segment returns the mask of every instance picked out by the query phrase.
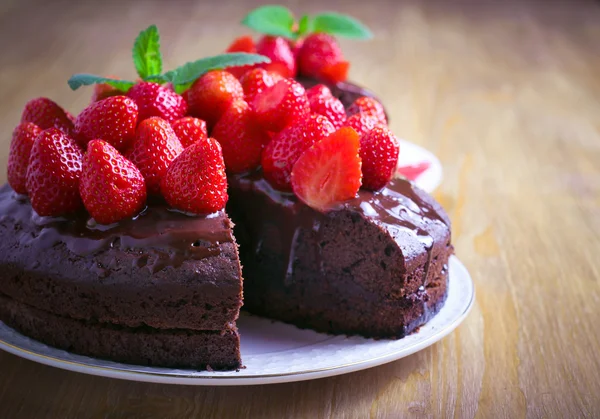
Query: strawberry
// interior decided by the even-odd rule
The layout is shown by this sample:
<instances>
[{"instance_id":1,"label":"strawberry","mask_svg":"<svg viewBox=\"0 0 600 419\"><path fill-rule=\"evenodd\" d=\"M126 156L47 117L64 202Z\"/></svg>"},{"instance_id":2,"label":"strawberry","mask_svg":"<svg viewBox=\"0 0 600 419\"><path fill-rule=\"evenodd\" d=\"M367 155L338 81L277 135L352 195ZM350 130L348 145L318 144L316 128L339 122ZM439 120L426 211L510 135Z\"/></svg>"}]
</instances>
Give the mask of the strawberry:
<instances>
[{"instance_id":1,"label":"strawberry","mask_svg":"<svg viewBox=\"0 0 600 419\"><path fill-rule=\"evenodd\" d=\"M406 178L410 180L415 180L429 168L431 164L429 161L423 161L418 163L397 167L397 174Z\"/></svg>"},{"instance_id":2,"label":"strawberry","mask_svg":"<svg viewBox=\"0 0 600 419\"><path fill-rule=\"evenodd\" d=\"M230 45L225 52L235 52L256 53L256 46L252 37L247 35L235 39ZM242 66L228 67L227 70L229 72L239 79L248 71L256 66L250 65Z\"/></svg>"},{"instance_id":3,"label":"strawberry","mask_svg":"<svg viewBox=\"0 0 600 419\"><path fill-rule=\"evenodd\" d=\"M68 134L71 134L73 127L73 122L66 111L53 101L45 97L41 97L30 101L24 107L21 118L21 122L30 122L36 125L43 130L50 128L57 128Z\"/></svg>"},{"instance_id":4,"label":"strawberry","mask_svg":"<svg viewBox=\"0 0 600 419\"><path fill-rule=\"evenodd\" d=\"M78 190L82 166L82 160L83 152L77 143L69 136L58 128L49 128L38 135L32 147L27 170L26 186L33 209L41 216L57 216L77 211L82 205Z\"/></svg>"},{"instance_id":5,"label":"strawberry","mask_svg":"<svg viewBox=\"0 0 600 419\"><path fill-rule=\"evenodd\" d=\"M253 110L257 121L265 129L269 131L278 132L297 121L304 119L310 112L310 107L304 87L299 83L291 79L283 79L255 96L251 104Z\"/></svg>"},{"instance_id":6,"label":"strawberry","mask_svg":"<svg viewBox=\"0 0 600 419\"><path fill-rule=\"evenodd\" d=\"M344 121L344 126L353 127L361 136L367 133L377 125L379 124L378 120L368 115L362 113L358 113L351 116Z\"/></svg>"},{"instance_id":7,"label":"strawberry","mask_svg":"<svg viewBox=\"0 0 600 419\"><path fill-rule=\"evenodd\" d=\"M272 72L278 73L284 77L288 78L296 76L296 62L292 51L288 42L285 38L265 35L261 38L256 47L257 53L267 57L272 61L267 64L263 64L262 67Z\"/></svg>"},{"instance_id":8,"label":"strawberry","mask_svg":"<svg viewBox=\"0 0 600 419\"><path fill-rule=\"evenodd\" d=\"M294 165L301 154L308 148L335 130L332 124L326 117L319 115L312 115L307 118L292 125L287 128L274 137L265 148L263 153L261 162L264 176L276 189L287 191L291 190L290 176Z\"/></svg>"},{"instance_id":9,"label":"strawberry","mask_svg":"<svg viewBox=\"0 0 600 419\"><path fill-rule=\"evenodd\" d=\"M318 78L324 76L324 68L326 71L325 78L330 81L341 81L345 80L348 64L344 60L342 51L334 37L325 33L313 33L306 38L303 43L298 55L299 73L305 76Z\"/></svg>"},{"instance_id":10,"label":"strawberry","mask_svg":"<svg viewBox=\"0 0 600 419\"><path fill-rule=\"evenodd\" d=\"M189 92L188 97L189 113L193 116L197 117L206 121L209 131L213 127L235 99L243 99L244 95L242 86L237 78L228 72L220 70L215 70L202 75L192 86Z\"/></svg>"},{"instance_id":11,"label":"strawberry","mask_svg":"<svg viewBox=\"0 0 600 419\"><path fill-rule=\"evenodd\" d=\"M350 63L347 61L340 61L333 64L326 65L322 67L318 75L319 78L327 82L334 83L342 82L347 80Z\"/></svg>"},{"instance_id":12,"label":"strawberry","mask_svg":"<svg viewBox=\"0 0 600 419\"><path fill-rule=\"evenodd\" d=\"M310 104L311 112L325 116L330 120L336 129L340 128L346 120L346 112L344 106L341 101L333 96L330 89L324 85L320 84L314 86L307 91L307 95Z\"/></svg>"},{"instance_id":13,"label":"strawberry","mask_svg":"<svg viewBox=\"0 0 600 419\"><path fill-rule=\"evenodd\" d=\"M141 121L151 117L156 116L170 122L183 117L187 111L187 105L182 96L170 89L157 83L147 82L142 82L135 85L128 91L127 96L134 100L138 107L138 120Z\"/></svg>"},{"instance_id":14,"label":"strawberry","mask_svg":"<svg viewBox=\"0 0 600 419\"><path fill-rule=\"evenodd\" d=\"M362 160L363 182L363 187L372 190L377 190L383 188L391 179L396 169L399 152L399 141L391 131L385 126L380 125L375 127L360 138L360 156Z\"/></svg>"},{"instance_id":15,"label":"strawberry","mask_svg":"<svg viewBox=\"0 0 600 419\"><path fill-rule=\"evenodd\" d=\"M270 72L262 68L254 68L254 69L247 71L240 79L244 92L245 100L251 102L257 94L272 86L278 81L282 80L282 76L277 73Z\"/></svg>"},{"instance_id":16,"label":"strawberry","mask_svg":"<svg viewBox=\"0 0 600 419\"><path fill-rule=\"evenodd\" d=\"M94 139L102 139L118 149L123 150L127 148L132 142L135 137L135 132L138 120L138 108L135 102L130 98L123 96L113 96L90 104L78 115L75 121L75 132L80 143L85 146L90 141Z\"/></svg>"},{"instance_id":17,"label":"strawberry","mask_svg":"<svg viewBox=\"0 0 600 419\"><path fill-rule=\"evenodd\" d=\"M180 141L183 148L186 148L195 142L205 140L208 138L206 123L205 121L192 117L184 117L172 123L172 128Z\"/></svg>"},{"instance_id":18,"label":"strawberry","mask_svg":"<svg viewBox=\"0 0 600 419\"><path fill-rule=\"evenodd\" d=\"M236 100L224 114L216 125L212 132L212 136L219 141L222 148L224 161L228 172L233 173L241 173L256 169L259 165L264 144L268 143L270 139L266 132L259 128L255 122L251 111L248 104L243 100Z\"/></svg>"},{"instance_id":19,"label":"strawberry","mask_svg":"<svg viewBox=\"0 0 600 419\"><path fill-rule=\"evenodd\" d=\"M381 103L371 97L364 97L364 96L356 99L351 106L347 110L348 115L353 115L359 113L363 113L367 115L371 116L376 119L383 124L387 124L387 120L386 118L385 111Z\"/></svg>"},{"instance_id":20,"label":"strawberry","mask_svg":"<svg viewBox=\"0 0 600 419\"><path fill-rule=\"evenodd\" d=\"M158 194L160 191L160 182L172 161L183 151L183 147L175 132L169 123L165 120L158 117L151 117L141 122L137 128L135 140L132 147L125 156L139 169L145 179L147 194Z\"/></svg>"},{"instance_id":21,"label":"strawberry","mask_svg":"<svg viewBox=\"0 0 600 419\"><path fill-rule=\"evenodd\" d=\"M307 149L299 158L293 168L291 179L293 190L297 197L309 206L323 212L333 208L337 204L355 197L361 185L361 160L359 156L359 134L350 127L343 127Z\"/></svg>"},{"instance_id":22,"label":"strawberry","mask_svg":"<svg viewBox=\"0 0 600 419\"><path fill-rule=\"evenodd\" d=\"M196 142L187 148L173 161L161 183L161 191L167 202L175 208L188 212L199 214L209 214L223 209L228 199L227 190L227 180L221 147L217 140L208 137L207 141Z\"/></svg>"},{"instance_id":23,"label":"strawberry","mask_svg":"<svg viewBox=\"0 0 600 419\"><path fill-rule=\"evenodd\" d=\"M117 151L110 143L102 140L91 140L83 160L81 179L79 190L85 207L93 218L100 224L110 224L135 215L143 209L146 201L146 188L143 176L137 167Z\"/></svg>"},{"instance_id":24,"label":"strawberry","mask_svg":"<svg viewBox=\"0 0 600 419\"><path fill-rule=\"evenodd\" d=\"M27 194L26 183L28 165L32 147L36 138L42 131L38 126L30 122L25 122L18 125L13 131L8 160L7 169L7 175L8 183L14 191L20 194Z\"/></svg>"}]
</instances>

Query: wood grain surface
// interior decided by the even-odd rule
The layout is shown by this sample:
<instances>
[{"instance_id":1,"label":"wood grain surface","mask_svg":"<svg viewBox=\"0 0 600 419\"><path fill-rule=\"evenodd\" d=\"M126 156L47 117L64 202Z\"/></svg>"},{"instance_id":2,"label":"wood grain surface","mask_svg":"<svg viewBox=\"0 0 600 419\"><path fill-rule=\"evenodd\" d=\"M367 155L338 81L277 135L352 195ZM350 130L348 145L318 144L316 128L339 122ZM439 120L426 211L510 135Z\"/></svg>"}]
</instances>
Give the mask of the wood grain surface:
<instances>
[{"instance_id":1,"label":"wood grain surface","mask_svg":"<svg viewBox=\"0 0 600 419\"><path fill-rule=\"evenodd\" d=\"M445 178L436 195L451 216L457 254L471 272L477 288L477 304L464 324L442 342L400 361L369 370L321 380L280 385L221 388L154 385L93 377L46 367L0 352L0 418L275 417L334 418L462 417L552 418L600 417L600 119L600 3L592 1L327 1L295 1L288 4L299 13L331 9L359 16L375 31L374 41L342 43L352 65L350 78L377 91L390 113L394 132L437 153L444 166ZM247 32L236 22L259 2L209 1L1 1L0 10L0 166L5 167L11 133L27 100L39 96L51 97L75 113L89 101L90 90L70 91L65 81L72 73L85 72L133 77L130 48L137 31L154 22L161 30L167 68L223 50L233 37Z\"/></svg>"}]
</instances>

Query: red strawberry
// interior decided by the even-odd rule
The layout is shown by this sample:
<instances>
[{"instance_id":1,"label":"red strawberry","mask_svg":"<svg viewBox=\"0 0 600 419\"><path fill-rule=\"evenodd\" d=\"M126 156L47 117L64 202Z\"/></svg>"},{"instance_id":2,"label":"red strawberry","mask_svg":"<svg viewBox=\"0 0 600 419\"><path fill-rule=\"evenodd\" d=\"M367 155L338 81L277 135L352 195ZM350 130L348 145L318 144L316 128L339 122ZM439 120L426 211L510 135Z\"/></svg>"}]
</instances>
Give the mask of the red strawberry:
<instances>
[{"instance_id":1,"label":"red strawberry","mask_svg":"<svg viewBox=\"0 0 600 419\"><path fill-rule=\"evenodd\" d=\"M193 116L205 120L210 131L234 100L243 99L244 95L242 86L237 78L227 71L215 70L202 75L192 86L189 92L188 97L189 113Z\"/></svg>"},{"instance_id":2,"label":"red strawberry","mask_svg":"<svg viewBox=\"0 0 600 419\"><path fill-rule=\"evenodd\" d=\"M363 182L363 187L372 190L377 190L383 188L392 178L397 166L399 151L399 141L391 131L386 127L381 125L374 128L360 138L360 156L362 160Z\"/></svg>"},{"instance_id":3,"label":"red strawberry","mask_svg":"<svg viewBox=\"0 0 600 419\"><path fill-rule=\"evenodd\" d=\"M22 113L21 122L32 122L43 130L50 128L57 128L68 134L71 134L73 127L73 122L63 108L48 98L41 97L31 100L26 104Z\"/></svg>"},{"instance_id":4,"label":"red strawberry","mask_svg":"<svg viewBox=\"0 0 600 419\"><path fill-rule=\"evenodd\" d=\"M227 191L227 180L221 147L217 140L208 137L207 141L196 142L187 148L173 161L161 183L161 191L167 202L172 206L184 211L199 214L206 214L218 211L224 208L228 198Z\"/></svg>"},{"instance_id":5,"label":"red strawberry","mask_svg":"<svg viewBox=\"0 0 600 419\"><path fill-rule=\"evenodd\" d=\"M331 83L335 83L342 82L347 80L350 63L347 61L341 61L336 63L323 66L319 72L318 77L323 80Z\"/></svg>"},{"instance_id":6,"label":"red strawberry","mask_svg":"<svg viewBox=\"0 0 600 419\"><path fill-rule=\"evenodd\" d=\"M126 149L132 142L135 137L135 132L138 120L138 108L135 102L130 98L123 96L114 96L89 104L77 117L75 123L75 130L77 138L84 147L88 142L94 139L102 139L110 144L120 150Z\"/></svg>"},{"instance_id":7,"label":"red strawberry","mask_svg":"<svg viewBox=\"0 0 600 419\"><path fill-rule=\"evenodd\" d=\"M297 62L299 55L299 54L304 43L304 39L300 38L294 41L288 40L288 44L289 44L292 51L292 53L296 61Z\"/></svg>"},{"instance_id":8,"label":"red strawberry","mask_svg":"<svg viewBox=\"0 0 600 419\"><path fill-rule=\"evenodd\" d=\"M401 175L410 180L415 180L429 168L431 164L429 161L423 161L418 163L402 166L397 168L397 174Z\"/></svg>"},{"instance_id":9,"label":"red strawberry","mask_svg":"<svg viewBox=\"0 0 600 419\"><path fill-rule=\"evenodd\" d=\"M283 79L272 86L257 94L251 104L252 109L255 113L256 120L268 131L278 132L297 121L304 119L310 112L310 107L304 87L299 83L291 79Z\"/></svg>"},{"instance_id":10,"label":"red strawberry","mask_svg":"<svg viewBox=\"0 0 600 419\"><path fill-rule=\"evenodd\" d=\"M325 68L330 73L335 74L340 72L344 66L347 73L347 64L342 64L340 69L335 65L345 62L342 51L334 37L325 33L315 33L308 36L304 41L298 56L299 73L308 77L321 77ZM346 78L340 79L340 76L345 76L342 70L342 74L337 74L336 80L331 81L342 81Z\"/></svg>"},{"instance_id":11,"label":"red strawberry","mask_svg":"<svg viewBox=\"0 0 600 419\"><path fill-rule=\"evenodd\" d=\"M336 129L340 128L346 120L346 111L341 101L333 96L329 88L324 85L320 84L307 90L307 94L310 104L311 112L325 116L330 120Z\"/></svg>"},{"instance_id":12,"label":"red strawberry","mask_svg":"<svg viewBox=\"0 0 600 419\"><path fill-rule=\"evenodd\" d=\"M156 116L170 122L183 117L187 111L187 105L182 96L170 89L157 83L147 82L142 82L135 85L128 91L127 96L134 100L138 107L139 116L137 120L142 121L151 117Z\"/></svg>"},{"instance_id":13,"label":"red strawberry","mask_svg":"<svg viewBox=\"0 0 600 419\"><path fill-rule=\"evenodd\" d=\"M172 128L180 141L183 148L186 148L195 142L205 140L208 138L206 123L205 121L192 117L184 117L172 123Z\"/></svg>"},{"instance_id":14,"label":"red strawberry","mask_svg":"<svg viewBox=\"0 0 600 419\"><path fill-rule=\"evenodd\" d=\"M359 113L363 113L367 115L371 116L378 120L380 123L387 124L387 121L384 109L380 102L371 97L358 97L353 103L347 110L348 115L353 115Z\"/></svg>"},{"instance_id":15,"label":"red strawberry","mask_svg":"<svg viewBox=\"0 0 600 419\"><path fill-rule=\"evenodd\" d=\"M243 100L238 100L233 103L216 125L212 133L213 137L218 140L222 148L224 161L228 172L233 173L241 173L256 169L260 165L261 155L264 145L270 141L270 137L261 129L256 124L248 104Z\"/></svg>"},{"instance_id":16,"label":"red strawberry","mask_svg":"<svg viewBox=\"0 0 600 419\"><path fill-rule=\"evenodd\" d=\"M263 153L261 162L263 169L264 177L270 182L272 186L280 190L289 191L291 188L290 178L293 167L300 155L308 148L335 130L332 124L326 117L319 115L311 115L306 119L288 127L273 138L266 147Z\"/></svg>"},{"instance_id":17,"label":"red strawberry","mask_svg":"<svg viewBox=\"0 0 600 419\"><path fill-rule=\"evenodd\" d=\"M257 53L267 57L272 61L270 63L261 65L264 68L270 71L278 73L287 78L296 76L296 62L288 41L285 38L265 35L261 38L256 47Z\"/></svg>"},{"instance_id":18,"label":"red strawberry","mask_svg":"<svg viewBox=\"0 0 600 419\"><path fill-rule=\"evenodd\" d=\"M358 113L351 116L344 121L344 126L351 127L355 129L361 136L367 133L376 126L380 124L376 119L371 116L362 113Z\"/></svg>"},{"instance_id":19,"label":"red strawberry","mask_svg":"<svg viewBox=\"0 0 600 419\"><path fill-rule=\"evenodd\" d=\"M235 39L232 43L227 49L226 52L235 52L256 53L256 46L252 37L247 35ZM228 67L226 70L238 78L241 78L246 72L255 67L254 65L247 65L243 66Z\"/></svg>"},{"instance_id":20,"label":"red strawberry","mask_svg":"<svg viewBox=\"0 0 600 419\"><path fill-rule=\"evenodd\" d=\"M102 140L93 140L88 143L88 148L83 160L83 166L79 188L85 207L93 218L100 224L110 224L135 215L143 209L146 201L146 188L143 176L139 170L110 144Z\"/></svg>"},{"instance_id":21,"label":"red strawberry","mask_svg":"<svg viewBox=\"0 0 600 419\"><path fill-rule=\"evenodd\" d=\"M38 126L30 122L26 122L18 125L13 131L8 160L7 169L7 176L8 182L13 190L20 194L27 194L26 183L28 165L32 147L36 138L42 131Z\"/></svg>"},{"instance_id":22,"label":"red strawberry","mask_svg":"<svg viewBox=\"0 0 600 419\"><path fill-rule=\"evenodd\" d=\"M278 81L282 80L282 76L277 73L270 72L262 68L254 68L254 69L247 71L240 80L243 88L246 101L251 102L257 94L272 86Z\"/></svg>"},{"instance_id":23,"label":"red strawberry","mask_svg":"<svg viewBox=\"0 0 600 419\"><path fill-rule=\"evenodd\" d=\"M296 162L292 171L291 180L294 193L305 203L309 206L320 211L326 211L333 208L337 204L355 197L361 185L361 160L359 156L359 135L352 128L344 127L318 142L305 151Z\"/></svg>"},{"instance_id":24,"label":"red strawberry","mask_svg":"<svg viewBox=\"0 0 600 419\"><path fill-rule=\"evenodd\" d=\"M183 151L183 147L175 132L167 121L158 117L152 117L141 122L138 127L136 133L136 138L131 149L127 152L126 157L137 167L144 177L148 194L158 194L160 191L160 182L172 161Z\"/></svg>"},{"instance_id":25,"label":"red strawberry","mask_svg":"<svg viewBox=\"0 0 600 419\"><path fill-rule=\"evenodd\" d=\"M64 132L56 128L51 128L41 132L37 137L31 150L27 172L26 186L33 209L41 216L57 216L73 212L81 208L82 204L78 189L82 167L82 160L83 152L77 143Z\"/></svg>"}]
</instances>

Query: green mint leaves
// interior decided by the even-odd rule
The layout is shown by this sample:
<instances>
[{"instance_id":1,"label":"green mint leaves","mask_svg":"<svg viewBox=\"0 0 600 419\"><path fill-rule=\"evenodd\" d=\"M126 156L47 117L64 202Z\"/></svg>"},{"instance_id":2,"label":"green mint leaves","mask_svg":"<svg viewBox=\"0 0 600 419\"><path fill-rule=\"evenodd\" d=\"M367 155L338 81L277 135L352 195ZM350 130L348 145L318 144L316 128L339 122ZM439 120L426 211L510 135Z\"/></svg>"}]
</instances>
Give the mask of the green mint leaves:
<instances>
[{"instance_id":1,"label":"green mint leaves","mask_svg":"<svg viewBox=\"0 0 600 419\"><path fill-rule=\"evenodd\" d=\"M258 32L269 35L276 36L280 36L294 40L300 37L316 32L323 32L331 35L353 39L369 39L373 36L371 31L363 24L356 19L347 15L331 12L317 14L312 16L306 15L302 16L300 20L296 22L292 13L289 9L283 6L275 5L261 6L253 10L242 20L242 24Z\"/></svg>"},{"instance_id":2,"label":"green mint leaves","mask_svg":"<svg viewBox=\"0 0 600 419\"><path fill-rule=\"evenodd\" d=\"M160 75L162 72L162 56L160 50L160 38L158 30L155 25L151 25L140 33L136 39L133 48L132 54L135 67L139 76L144 80L152 76Z\"/></svg>"},{"instance_id":3,"label":"green mint leaves","mask_svg":"<svg viewBox=\"0 0 600 419\"><path fill-rule=\"evenodd\" d=\"M259 63L269 63L270 59L259 54L236 53L229 53L205 58L185 64L175 69L162 74L162 56L160 50L160 37L156 25L151 25L140 33L135 41L133 49L133 63L141 80L162 83L170 82L177 93L181 93L191 86L194 81L208 71L235 66L253 65ZM123 92L127 92L136 82L108 78L87 74L75 74L68 80L68 84L72 90L76 90L82 86L86 86L105 83Z\"/></svg>"}]
</instances>

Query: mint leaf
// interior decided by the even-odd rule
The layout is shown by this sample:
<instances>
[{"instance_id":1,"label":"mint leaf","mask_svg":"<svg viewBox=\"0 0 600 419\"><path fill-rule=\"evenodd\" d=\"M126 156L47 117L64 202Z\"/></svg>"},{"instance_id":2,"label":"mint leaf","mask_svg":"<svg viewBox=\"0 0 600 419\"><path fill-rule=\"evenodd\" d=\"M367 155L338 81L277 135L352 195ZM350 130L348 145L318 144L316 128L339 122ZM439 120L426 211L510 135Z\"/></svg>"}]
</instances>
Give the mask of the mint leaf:
<instances>
[{"instance_id":1,"label":"mint leaf","mask_svg":"<svg viewBox=\"0 0 600 419\"><path fill-rule=\"evenodd\" d=\"M289 9L283 6L275 5L264 5L253 10L243 19L241 23L261 33L274 36L282 36L291 39L296 39L293 29L294 23L294 19L293 15Z\"/></svg>"},{"instance_id":2,"label":"mint leaf","mask_svg":"<svg viewBox=\"0 0 600 419\"><path fill-rule=\"evenodd\" d=\"M131 88L135 83L130 81L112 79L93 75L89 74L74 74L68 81L68 85L72 90L76 90L82 86L105 83L110 85L121 91L125 92Z\"/></svg>"},{"instance_id":3,"label":"mint leaf","mask_svg":"<svg viewBox=\"0 0 600 419\"><path fill-rule=\"evenodd\" d=\"M310 33L313 32L313 22L311 18L307 15L303 15L300 20L298 26L297 37L300 37Z\"/></svg>"},{"instance_id":4,"label":"mint leaf","mask_svg":"<svg viewBox=\"0 0 600 419\"><path fill-rule=\"evenodd\" d=\"M146 29L140 32L135 41L132 53L134 64L139 76L143 79L145 79L150 76L162 74L162 58L160 50L160 38L158 30L155 25L151 25Z\"/></svg>"},{"instance_id":5,"label":"mint leaf","mask_svg":"<svg viewBox=\"0 0 600 419\"><path fill-rule=\"evenodd\" d=\"M337 13L330 12L316 15L313 18L313 32L324 32L336 36L355 39L369 39L373 36L370 30L363 24L357 20L349 16Z\"/></svg>"},{"instance_id":6,"label":"mint leaf","mask_svg":"<svg viewBox=\"0 0 600 419\"><path fill-rule=\"evenodd\" d=\"M261 55L245 53L229 53L200 59L196 61L187 63L173 70L168 72L163 75L166 81L170 81L174 87L191 83L208 71L227 68L227 67L249 65L261 63L269 63L270 59Z\"/></svg>"}]
</instances>

